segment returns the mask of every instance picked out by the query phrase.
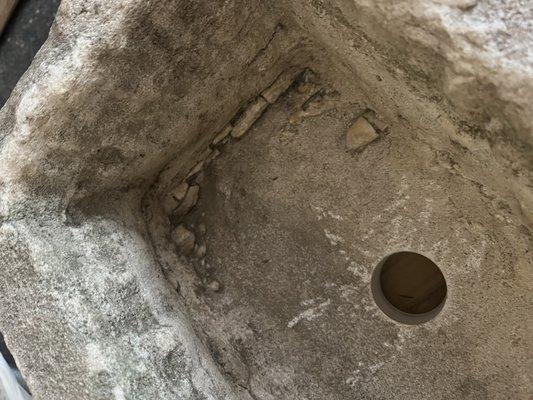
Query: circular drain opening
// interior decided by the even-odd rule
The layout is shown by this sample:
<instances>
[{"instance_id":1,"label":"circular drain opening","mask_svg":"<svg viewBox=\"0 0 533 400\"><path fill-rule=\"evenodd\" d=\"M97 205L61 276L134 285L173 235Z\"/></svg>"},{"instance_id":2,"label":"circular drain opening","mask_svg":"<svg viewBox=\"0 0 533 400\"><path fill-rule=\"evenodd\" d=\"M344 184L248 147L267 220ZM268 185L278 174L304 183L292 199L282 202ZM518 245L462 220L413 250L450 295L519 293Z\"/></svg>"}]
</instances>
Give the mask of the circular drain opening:
<instances>
[{"instance_id":1,"label":"circular drain opening","mask_svg":"<svg viewBox=\"0 0 533 400\"><path fill-rule=\"evenodd\" d=\"M428 321L436 316L442 308L446 298L447 288L444 276L436 264L428 258L420 254L412 252L399 252L388 256L375 268L372 278L371 288L376 303L387 316L399 322L407 324L419 324Z\"/></svg>"}]
</instances>

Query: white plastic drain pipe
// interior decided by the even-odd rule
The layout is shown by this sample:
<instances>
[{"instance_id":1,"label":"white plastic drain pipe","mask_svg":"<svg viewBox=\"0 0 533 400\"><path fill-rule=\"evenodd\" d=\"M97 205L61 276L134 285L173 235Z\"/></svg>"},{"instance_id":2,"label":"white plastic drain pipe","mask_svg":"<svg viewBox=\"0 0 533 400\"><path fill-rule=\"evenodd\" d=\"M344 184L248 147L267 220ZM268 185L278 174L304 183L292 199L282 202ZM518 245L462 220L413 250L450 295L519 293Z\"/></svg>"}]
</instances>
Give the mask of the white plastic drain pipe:
<instances>
[{"instance_id":1,"label":"white plastic drain pipe","mask_svg":"<svg viewBox=\"0 0 533 400\"><path fill-rule=\"evenodd\" d=\"M0 399L13 400L31 400L32 398L21 385L17 377L18 371L13 370L8 364L0 352Z\"/></svg>"}]
</instances>

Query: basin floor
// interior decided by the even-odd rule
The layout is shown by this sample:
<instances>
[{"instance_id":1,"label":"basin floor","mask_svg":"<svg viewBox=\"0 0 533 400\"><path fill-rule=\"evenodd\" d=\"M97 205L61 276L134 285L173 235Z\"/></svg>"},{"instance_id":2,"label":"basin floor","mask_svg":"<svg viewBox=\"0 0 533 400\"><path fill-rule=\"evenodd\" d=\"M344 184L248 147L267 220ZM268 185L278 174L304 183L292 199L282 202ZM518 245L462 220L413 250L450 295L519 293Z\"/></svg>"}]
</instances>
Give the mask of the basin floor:
<instances>
[{"instance_id":1,"label":"basin floor","mask_svg":"<svg viewBox=\"0 0 533 400\"><path fill-rule=\"evenodd\" d=\"M456 166L463 150L453 144L439 149L425 140L424 133L413 131L403 117L387 121L388 131L360 151L346 152L343 134L367 105L363 99L327 88L302 108L303 97L293 89L267 111L242 140L227 143L221 154L204 172L199 203L186 221L192 227L205 225L207 254L203 261L188 259L188 270L198 277L194 285L195 301L182 290L194 322L222 370L238 385L259 399L471 399L502 398L500 392L517 399L528 379L518 365L525 363L525 325L521 318L526 312L525 293L519 282L520 271L527 267L527 240L511 220L500 221L506 210L499 209ZM420 252L434 261L445 275L449 294L441 314L423 325L401 325L385 316L374 301L369 285L373 268L388 254L405 250ZM209 283L216 280L221 288L209 291ZM512 242L514 235L525 239Z\"/></svg>"}]
</instances>

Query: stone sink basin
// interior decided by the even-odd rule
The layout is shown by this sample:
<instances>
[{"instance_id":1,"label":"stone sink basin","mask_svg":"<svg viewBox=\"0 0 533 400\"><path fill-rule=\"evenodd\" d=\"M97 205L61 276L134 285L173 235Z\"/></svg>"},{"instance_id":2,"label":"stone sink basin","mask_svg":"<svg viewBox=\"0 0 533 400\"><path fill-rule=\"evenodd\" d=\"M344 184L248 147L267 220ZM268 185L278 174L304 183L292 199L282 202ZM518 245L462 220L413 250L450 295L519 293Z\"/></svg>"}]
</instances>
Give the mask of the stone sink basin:
<instances>
[{"instance_id":1,"label":"stone sink basin","mask_svg":"<svg viewBox=\"0 0 533 400\"><path fill-rule=\"evenodd\" d=\"M533 197L533 81L532 8L529 2L481 0L361 0L269 1L253 0L139 1L63 0L49 38L0 113L0 330L35 399L159 400L194 399L294 400L409 399L528 399L531 394L531 325Z\"/></svg>"}]
</instances>

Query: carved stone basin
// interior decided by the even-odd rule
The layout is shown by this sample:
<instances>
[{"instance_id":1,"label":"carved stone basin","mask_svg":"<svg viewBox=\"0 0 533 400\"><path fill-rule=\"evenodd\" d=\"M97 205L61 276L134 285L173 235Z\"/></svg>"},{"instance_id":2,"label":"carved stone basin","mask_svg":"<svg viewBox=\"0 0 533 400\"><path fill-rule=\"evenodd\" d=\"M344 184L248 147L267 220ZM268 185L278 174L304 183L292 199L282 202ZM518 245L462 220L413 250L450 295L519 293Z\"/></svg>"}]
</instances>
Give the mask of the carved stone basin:
<instances>
[{"instance_id":1,"label":"carved stone basin","mask_svg":"<svg viewBox=\"0 0 533 400\"><path fill-rule=\"evenodd\" d=\"M531 105L533 101L531 8L518 1L380 1L346 0L264 2L259 0L138 1L63 0L48 40L0 113L0 330L35 399L277 399L526 399L531 390L528 367L531 351L527 322L531 310L533 201Z\"/></svg>"}]
</instances>

